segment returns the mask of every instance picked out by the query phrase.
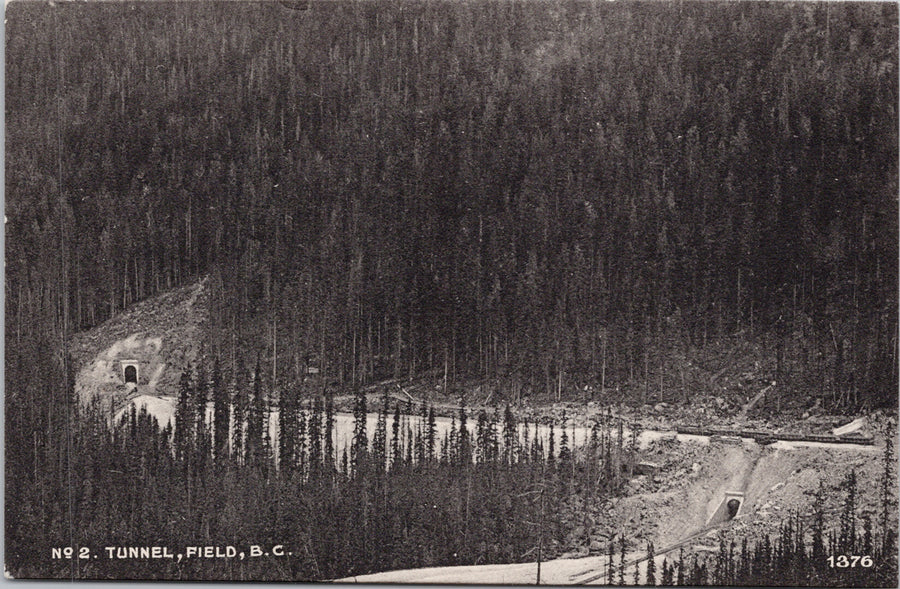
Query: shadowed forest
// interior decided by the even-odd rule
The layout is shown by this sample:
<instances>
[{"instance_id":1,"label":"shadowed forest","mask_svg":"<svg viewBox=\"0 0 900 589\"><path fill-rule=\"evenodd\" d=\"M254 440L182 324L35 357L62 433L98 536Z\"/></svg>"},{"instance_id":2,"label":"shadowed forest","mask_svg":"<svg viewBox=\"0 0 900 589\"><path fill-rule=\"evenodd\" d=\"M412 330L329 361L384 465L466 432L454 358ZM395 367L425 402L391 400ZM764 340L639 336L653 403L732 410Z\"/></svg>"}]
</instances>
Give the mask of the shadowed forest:
<instances>
[{"instance_id":1,"label":"shadowed forest","mask_svg":"<svg viewBox=\"0 0 900 589\"><path fill-rule=\"evenodd\" d=\"M10 5L7 35L7 304L8 378L15 378L16 355L58 348L63 335L97 324L131 303L211 272L217 287L213 348L264 349L280 380L290 380L302 361L313 355L334 384L342 386L433 371L452 383L465 376L493 380L507 399L533 394L565 398L587 383L666 390L686 387L678 368L693 351L735 334L759 341L776 361L780 391L824 397L830 405L848 408L894 403L897 386L897 10L894 4L478 2L407 2L316 4L300 12L272 3Z\"/></svg>"},{"instance_id":2,"label":"shadowed forest","mask_svg":"<svg viewBox=\"0 0 900 589\"><path fill-rule=\"evenodd\" d=\"M7 494L6 569L21 578L297 581L321 581L394 569L544 561L560 556L573 529L605 515L605 499L622 494L637 468L636 432L625 435L622 421L609 414L594 421L584 444L574 445L566 427L551 423L548 437L510 411L479 412L475 420L463 406L443 436L437 433L434 409L423 406L419 415L384 396L378 406L374 431L369 431L366 394L357 393L353 409L353 435L349 448L337 449L334 443L334 404L331 395L303 403L298 389L282 395L277 444L270 438L260 366L252 372L246 394L227 395L218 365L183 376L175 421L163 428L146 410L133 407L112 429L99 405L71 412L68 439L51 453L34 455L33 470ZM654 545L619 533L606 542L608 560L595 578L611 585L698 585L890 586L897 579L896 544L895 456L889 434L877 483L880 503L876 512L859 517L857 481L853 471L842 484L839 520L828 521L822 486L803 511L783 515L778 535L727 543L722 535L715 555L664 559L657 578L654 564L639 569L626 552L645 549L652 560ZM283 547L283 555L261 554L250 558L181 558L187 545ZM168 546L178 559L105 559L104 546ZM53 548L76 546L73 556L51 558ZM846 555L866 555L851 571ZM207 419L207 399L214 399L213 419Z\"/></svg>"},{"instance_id":3,"label":"shadowed forest","mask_svg":"<svg viewBox=\"0 0 900 589\"><path fill-rule=\"evenodd\" d=\"M516 459L492 438L407 443L410 460L365 459L367 441L343 463L317 455L298 472L276 464L260 429L242 433L255 445L225 459L210 424L184 413L220 394L229 408L240 381L247 399L276 403L294 414L285 443L309 443L311 402L387 379L432 374L450 395L477 381L495 387L495 402L582 399L587 386L601 391L606 402L689 399L696 391L683 369L702 350L749 342L765 351L781 398L816 399L836 413L896 406L898 383L898 9L895 3L627 2L312 2L302 11L274 2L9 3L6 30L6 189L5 330L7 568L31 576L103 576L103 570L72 561L47 564L48 547L81 542L72 533L107 543L290 541L302 557L276 564L211 563L164 568L129 561L114 573L144 578L323 579L393 567L534 560L533 547L565 532L533 524L619 488L594 486L613 458L587 450L577 456L543 448ZM186 373L178 428L163 430L146 414L110 430L104 413L75 403L68 339L144 299L206 276L211 290L203 377ZM687 577L700 583L816 579L785 556L807 550L793 523L787 523L778 568L799 577L774 577L772 545L753 547L761 566ZM829 552L882 542L883 555L894 549L891 535L866 540L847 524ZM322 389L288 395L310 365L321 370ZM429 502L447 513L421 512Z\"/></svg>"}]
</instances>

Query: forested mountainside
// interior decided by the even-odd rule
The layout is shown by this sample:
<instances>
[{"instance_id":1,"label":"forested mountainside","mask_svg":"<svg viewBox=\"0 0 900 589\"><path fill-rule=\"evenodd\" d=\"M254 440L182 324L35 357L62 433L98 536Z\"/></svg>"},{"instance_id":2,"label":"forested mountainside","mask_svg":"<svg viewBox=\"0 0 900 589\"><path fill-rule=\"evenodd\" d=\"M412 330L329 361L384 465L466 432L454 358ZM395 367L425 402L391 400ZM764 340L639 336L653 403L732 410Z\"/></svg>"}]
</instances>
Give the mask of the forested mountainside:
<instances>
[{"instance_id":1,"label":"forested mountainside","mask_svg":"<svg viewBox=\"0 0 900 589\"><path fill-rule=\"evenodd\" d=\"M526 392L564 397L592 382L610 389L658 381L660 390L684 386L678 367L696 350L735 335L763 345L782 393L814 394L845 408L895 403L897 386L898 15L895 3L539 2L312 2L306 10L289 10L278 3L12 3L7 6L6 73L6 403L52 419L36 408L62 379L66 335L105 320L133 302L210 273L210 353L259 352L279 382L292 380L299 366L314 362L341 387L432 370L450 380L465 377L495 379L507 397Z\"/></svg>"}]
</instances>

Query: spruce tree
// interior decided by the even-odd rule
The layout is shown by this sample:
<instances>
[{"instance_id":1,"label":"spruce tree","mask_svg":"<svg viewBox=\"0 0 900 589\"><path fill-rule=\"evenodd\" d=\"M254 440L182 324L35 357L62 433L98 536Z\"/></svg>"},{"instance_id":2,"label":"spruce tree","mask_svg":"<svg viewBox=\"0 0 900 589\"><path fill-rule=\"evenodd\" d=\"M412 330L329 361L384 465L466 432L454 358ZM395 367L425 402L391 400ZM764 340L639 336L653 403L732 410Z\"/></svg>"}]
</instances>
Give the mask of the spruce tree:
<instances>
[{"instance_id":1,"label":"spruce tree","mask_svg":"<svg viewBox=\"0 0 900 589\"><path fill-rule=\"evenodd\" d=\"M689 581L689 585L695 585L695 586L700 584L700 566L698 562L697 554L694 554L692 559L691 570ZM757 557L761 562L761 555Z\"/></svg>"},{"instance_id":2,"label":"spruce tree","mask_svg":"<svg viewBox=\"0 0 900 589\"><path fill-rule=\"evenodd\" d=\"M898 488L897 479L894 473L895 459L894 445L896 432L892 421L889 421L884 433L885 445L883 456L883 468L880 482L881 522L881 543L880 550L882 555L891 555L896 553L896 530L892 523L896 521L897 507L896 495Z\"/></svg>"},{"instance_id":3,"label":"spruce tree","mask_svg":"<svg viewBox=\"0 0 900 589\"><path fill-rule=\"evenodd\" d=\"M535 420L534 428L531 440L530 455L530 461L534 464L544 463L545 459L543 449L543 442L540 436L539 427L538 423Z\"/></svg>"},{"instance_id":4,"label":"spruce tree","mask_svg":"<svg viewBox=\"0 0 900 589\"><path fill-rule=\"evenodd\" d=\"M302 410L299 399L297 401L297 423L296 427L297 435L297 441L295 445L296 466L297 470L300 474L302 481L307 475L307 432L307 420L306 411Z\"/></svg>"},{"instance_id":5,"label":"spruce tree","mask_svg":"<svg viewBox=\"0 0 900 589\"><path fill-rule=\"evenodd\" d=\"M622 471L622 458L624 455L624 423L622 417L617 417L617 436L614 460L613 487L617 492L620 487Z\"/></svg>"},{"instance_id":6,"label":"spruce tree","mask_svg":"<svg viewBox=\"0 0 900 589\"><path fill-rule=\"evenodd\" d=\"M246 423L248 412L248 398L246 390L246 384L245 373L242 365L239 361L237 373L234 375L231 386L233 390L231 395L232 411L232 426L231 430L232 444L232 457L235 462L239 464L243 464L245 460L245 441Z\"/></svg>"},{"instance_id":7,"label":"spruce tree","mask_svg":"<svg viewBox=\"0 0 900 589\"><path fill-rule=\"evenodd\" d=\"M195 448L197 459L197 468L203 468L210 454L210 438L209 425L207 419L208 391L209 387L205 365L201 359L197 371L193 387L193 392L195 408ZM201 348L201 358L203 353Z\"/></svg>"},{"instance_id":8,"label":"spruce tree","mask_svg":"<svg viewBox=\"0 0 900 589\"><path fill-rule=\"evenodd\" d=\"M476 425L475 445L476 461L479 463L483 463L487 461L487 418L483 409L478 414Z\"/></svg>"},{"instance_id":9,"label":"spruce tree","mask_svg":"<svg viewBox=\"0 0 900 589\"><path fill-rule=\"evenodd\" d=\"M522 423L521 432L521 439L517 440L516 445L517 445L516 452L513 457L513 461L517 461L521 462L530 463L531 461L532 443L530 439L530 428L527 418L525 418Z\"/></svg>"},{"instance_id":10,"label":"spruce tree","mask_svg":"<svg viewBox=\"0 0 900 589\"><path fill-rule=\"evenodd\" d=\"M258 467L262 465L264 449L265 405L262 381L263 376L258 355L252 378L252 392L249 405L246 445L248 461L251 465Z\"/></svg>"},{"instance_id":11,"label":"spruce tree","mask_svg":"<svg viewBox=\"0 0 900 589\"><path fill-rule=\"evenodd\" d=\"M857 479L855 470L851 470L848 474L843 484L846 494L843 508L840 520L840 528L838 544L838 550L840 554L848 555L852 555L856 554L856 518L857 496Z\"/></svg>"},{"instance_id":12,"label":"spruce tree","mask_svg":"<svg viewBox=\"0 0 900 589\"><path fill-rule=\"evenodd\" d=\"M497 413L496 409L492 409L488 419L486 438L489 460L491 462L496 462L499 457L499 444L497 424Z\"/></svg>"},{"instance_id":13,"label":"spruce tree","mask_svg":"<svg viewBox=\"0 0 900 589\"><path fill-rule=\"evenodd\" d=\"M274 463L274 452L272 444L270 425L271 412L266 404L263 411L262 439L260 465L261 465L264 477L268 478L270 470Z\"/></svg>"},{"instance_id":14,"label":"spruce tree","mask_svg":"<svg viewBox=\"0 0 900 589\"><path fill-rule=\"evenodd\" d=\"M415 458L415 462L420 468L423 464L425 459L425 447L423 427L424 425L422 421L418 421L415 428L414 437Z\"/></svg>"},{"instance_id":15,"label":"spruce tree","mask_svg":"<svg viewBox=\"0 0 900 589\"><path fill-rule=\"evenodd\" d=\"M874 546L873 541L872 525L871 518L866 514L863 518L863 535L861 553L865 555L872 555Z\"/></svg>"},{"instance_id":16,"label":"spruce tree","mask_svg":"<svg viewBox=\"0 0 900 589\"><path fill-rule=\"evenodd\" d=\"M679 557L677 564L677 577L676 584L679 586L683 586L685 583L685 574L684 549L680 548Z\"/></svg>"},{"instance_id":17,"label":"spruce tree","mask_svg":"<svg viewBox=\"0 0 900 589\"><path fill-rule=\"evenodd\" d=\"M738 575L736 583L740 585L745 585L749 582L750 576L750 558L751 560L747 536L742 538L741 559ZM679 578L680 580L683 576L681 568L683 563L683 547L682 549L682 555L679 562Z\"/></svg>"},{"instance_id":18,"label":"spruce tree","mask_svg":"<svg viewBox=\"0 0 900 589\"><path fill-rule=\"evenodd\" d=\"M390 455L392 469L396 468L402 463L401 442L400 438L401 418L401 411L399 403L396 403L392 424L391 450Z\"/></svg>"},{"instance_id":19,"label":"spruce tree","mask_svg":"<svg viewBox=\"0 0 900 589\"><path fill-rule=\"evenodd\" d=\"M228 447L230 428L230 401L227 389L222 381L222 377L219 356L217 355L214 360L211 382L213 401L214 455L217 462L222 463L228 458Z\"/></svg>"},{"instance_id":20,"label":"spruce tree","mask_svg":"<svg viewBox=\"0 0 900 589\"><path fill-rule=\"evenodd\" d=\"M560 444L559 457L561 468L565 471L571 459L571 452L569 446L569 439L566 428L566 414L563 410L562 419L562 423L560 439Z\"/></svg>"},{"instance_id":21,"label":"spruce tree","mask_svg":"<svg viewBox=\"0 0 900 589\"><path fill-rule=\"evenodd\" d=\"M279 399L279 426L278 443L279 449L278 456L280 473L289 477L292 473L296 463L296 429L297 425L296 390L292 385L280 390Z\"/></svg>"},{"instance_id":22,"label":"spruce tree","mask_svg":"<svg viewBox=\"0 0 900 589\"><path fill-rule=\"evenodd\" d=\"M472 458L470 437L467 427L467 415L466 410L465 397L462 397L459 413L459 421L457 443L458 443L457 456L458 463L465 465L471 462Z\"/></svg>"},{"instance_id":23,"label":"spruce tree","mask_svg":"<svg viewBox=\"0 0 900 589\"><path fill-rule=\"evenodd\" d=\"M389 398L386 393L382 395L382 404L378 412L376 427L373 437L372 446L372 452L373 466L378 473L382 471L386 468L387 452L387 429L386 422L389 409Z\"/></svg>"},{"instance_id":24,"label":"spruce tree","mask_svg":"<svg viewBox=\"0 0 900 589\"><path fill-rule=\"evenodd\" d=\"M405 430L405 447L406 451L405 460L405 464L410 467L413 463L414 450L416 447L412 427L410 421L410 413L407 413L405 420L406 429Z\"/></svg>"},{"instance_id":25,"label":"spruce tree","mask_svg":"<svg viewBox=\"0 0 900 589\"><path fill-rule=\"evenodd\" d=\"M419 430L420 430L421 455L419 461L421 467L428 459L428 408L427 404L423 401L420 408Z\"/></svg>"},{"instance_id":26,"label":"spruce tree","mask_svg":"<svg viewBox=\"0 0 900 589\"><path fill-rule=\"evenodd\" d=\"M553 421L551 420L548 438L548 454L546 459L551 473L555 472L556 462L555 439L555 426Z\"/></svg>"},{"instance_id":27,"label":"spruce tree","mask_svg":"<svg viewBox=\"0 0 900 589\"><path fill-rule=\"evenodd\" d=\"M415 462L420 468L425 460L425 428L427 417L427 412L423 402L419 417L416 421L415 433L414 434Z\"/></svg>"},{"instance_id":28,"label":"spruce tree","mask_svg":"<svg viewBox=\"0 0 900 589\"><path fill-rule=\"evenodd\" d=\"M595 452L599 449L600 443L599 439L600 426L600 422L595 416L592 421L591 430L590 428L589 448L593 451L591 452Z\"/></svg>"},{"instance_id":29,"label":"spruce tree","mask_svg":"<svg viewBox=\"0 0 900 589\"><path fill-rule=\"evenodd\" d=\"M445 432L441 440L440 451L440 455L439 460L442 465L448 465L453 463L450 456L450 449L449 436L448 432Z\"/></svg>"},{"instance_id":30,"label":"spruce tree","mask_svg":"<svg viewBox=\"0 0 900 589\"><path fill-rule=\"evenodd\" d=\"M307 424L309 444L309 451L308 466L311 479L318 479L321 473L322 465L322 402L320 397L316 396L312 402L312 409L307 420Z\"/></svg>"},{"instance_id":31,"label":"spruce tree","mask_svg":"<svg viewBox=\"0 0 900 589\"><path fill-rule=\"evenodd\" d=\"M654 546L652 542L649 542L647 548L647 561L646 580L646 584L652 586L656 584L656 571L654 550Z\"/></svg>"},{"instance_id":32,"label":"spruce tree","mask_svg":"<svg viewBox=\"0 0 900 589\"><path fill-rule=\"evenodd\" d=\"M329 389L325 391L324 425L323 442L323 462L328 472L332 472L335 468L336 460L334 444L334 419L335 412L333 391Z\"/></svg>"},{"instance_id":33,"label":"spruce tree","mask_svg":"<svg viewBox=\"0 0 900 589\"><path fill-rule=\"evenodd\" d=\"M811 554L814 568L820 571L824 570L825 564L825 552L824 537L825 493L824 482L820 480L813 504L813 528Z\"/></svg>"},{"instance_id":34,"label":"spruce tree","mask_svg":"<svg viewBox=\"0 0 900 589\"><path fill-rule=\"evenodd\" d=\"M615 545L613 540L608 543L607 558L607 585L613 585L614 581L614 563Z\"/></svg>"},{"instance_id":35,"label":"spruce tree","mask_svg":"<svg viewBox=\"0 0 900 589\"><path fill-rule=\"evenodd\" d=\"M179 394L175 414L175 423L174 440L176 458L181 461L185 460L190 450L191 431L193 427L192 408L190 404L191 387L190 382L190 367L188 367L182 372L179 383Z\"/></svg>"},{"instance_id":36,"label":"spruce tree","mask_svg":"<svg viewBox=\"0 0 900 589\"><path fill-rule=\"evenodd\" d=\"M436 447L435 449L437 431L435 415L433 406L429 406L427 418L426 437L426 441L427 457L429 462L433 462L435 460L436 452Z\"/></svg>"},{"instance_id":37,"label":"spruce tree","mask_svg":"<svg viewBox=\"0 0 900 589\"><path fill-rule=\"evenodd\" d=\"M517 432L517 425L509 403L507 403L504 410L503 417L503 456L505 464L511 464L515 461L516 451L516 442L518 437Z\"/></svg>"},{"instance_id":38,"label":"spruce tree","mask_svg":"<svg viewBox=\"0 0 900 589\"><path fill-rule=\"evenodd\" d=\"M358 390L353 401L353 440L350 449L350 467L351 473L355 476L359 474L365 463L369 444L369 439L366 433L366 419L368 416L368 411L366 408L366 395L362 390Z\"/></svg>"}]
</instances>

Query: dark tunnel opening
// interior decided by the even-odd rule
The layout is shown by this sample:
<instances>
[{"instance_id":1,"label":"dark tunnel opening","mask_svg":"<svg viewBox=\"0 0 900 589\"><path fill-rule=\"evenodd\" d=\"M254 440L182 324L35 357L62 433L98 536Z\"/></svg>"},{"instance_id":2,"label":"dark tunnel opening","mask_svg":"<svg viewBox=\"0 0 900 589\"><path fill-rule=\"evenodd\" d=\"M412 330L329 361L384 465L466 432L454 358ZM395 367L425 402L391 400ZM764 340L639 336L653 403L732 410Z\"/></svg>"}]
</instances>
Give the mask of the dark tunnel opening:
<instances>
[{"instance_id":1,"label":"dark tunnel opening","mask_svg":"<svg viewBox=\"0 0 900 589\"><path fill-rule=\"evenodd\" d=\"M729 520L734 518L737 514L740 507L740 500L735 498L731 498L727 503L727 515Z\"/></svg>"}]
</instances>

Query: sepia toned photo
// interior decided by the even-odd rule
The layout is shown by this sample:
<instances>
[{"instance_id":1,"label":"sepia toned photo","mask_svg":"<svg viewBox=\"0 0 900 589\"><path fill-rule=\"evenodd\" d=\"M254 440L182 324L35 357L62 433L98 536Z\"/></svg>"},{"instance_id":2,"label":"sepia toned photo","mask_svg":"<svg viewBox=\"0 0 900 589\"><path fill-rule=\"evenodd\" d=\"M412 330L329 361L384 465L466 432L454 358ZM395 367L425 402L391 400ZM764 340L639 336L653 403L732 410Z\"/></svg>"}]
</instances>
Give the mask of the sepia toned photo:
<instances>
[{"instance_id":1,"label":"sepia toned photo","mask_svg":"<svg viewBox=\"0 0 900 589\"><path fill-rule=\"evenodd\" d=\"M892 2L493 0L13 1L5 4L4 574L11 579L385 583L389 584L898 587L898 134L898 3Z\"/></svg>"}]
</instances>

